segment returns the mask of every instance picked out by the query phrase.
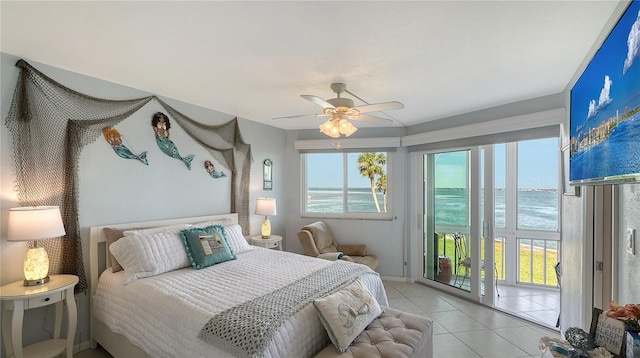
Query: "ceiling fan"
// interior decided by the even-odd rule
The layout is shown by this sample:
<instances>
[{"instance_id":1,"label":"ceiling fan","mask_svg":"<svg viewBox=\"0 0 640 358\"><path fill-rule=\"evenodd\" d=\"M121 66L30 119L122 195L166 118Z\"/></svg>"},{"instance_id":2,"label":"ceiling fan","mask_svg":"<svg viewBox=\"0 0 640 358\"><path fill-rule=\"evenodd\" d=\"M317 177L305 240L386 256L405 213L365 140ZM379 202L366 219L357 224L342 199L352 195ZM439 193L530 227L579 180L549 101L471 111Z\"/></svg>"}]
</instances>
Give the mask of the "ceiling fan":
<instances>
[{"instance_id":1,"label":"ceiling fan","mask_svg":"<svg viewBox=\"0 0 640 358\"><path fill-rule=\"evenodd\" d=\"M354 101L349 98L344 98L340 95L345 92L355 97L365 103L368 103L346 89L346 84L342 83L332 83L330 87L338 97L326 100L314 95L301 95L302 98L306 99L323 108L323 113L317 114L296 115L284 117L274 118L275 120L305 117L320 117L329 116L331 118L319 126L321 132L333 138L338 138L343 134L348 137L358 130L348 119L381 125L390 124L392 120L364 114L370 112L379 112L405 108L402 103L395 101L371 104L367 104L360 106L354 106Z\"/></svg>"}]
</instances>

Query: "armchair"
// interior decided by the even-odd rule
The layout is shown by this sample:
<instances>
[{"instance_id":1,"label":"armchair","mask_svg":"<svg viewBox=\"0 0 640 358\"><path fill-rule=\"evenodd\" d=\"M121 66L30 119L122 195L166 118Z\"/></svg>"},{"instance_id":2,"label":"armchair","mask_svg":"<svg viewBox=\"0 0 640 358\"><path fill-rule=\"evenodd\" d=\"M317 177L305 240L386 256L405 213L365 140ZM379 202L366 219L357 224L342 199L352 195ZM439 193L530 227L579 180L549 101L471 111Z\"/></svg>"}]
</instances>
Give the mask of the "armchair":
<instances>
[{"instance_id":1,"label":"armchair","mask_svg":"<svg viewBox=\"0 0 640 358\"><path fill-rule=\"evenodd\" d=\"M320 221L304 226L297 234L303 248L305 255L315 257L332 260L339 259L351 261L369 266L373 270L378 267L379 261L378 256L371 254L367 254L366 245L361 244L349 245L339 245L336 241L330 229L324 222ZM340 256L341 252L345 256Z\"/></svg>"}]
</instances>

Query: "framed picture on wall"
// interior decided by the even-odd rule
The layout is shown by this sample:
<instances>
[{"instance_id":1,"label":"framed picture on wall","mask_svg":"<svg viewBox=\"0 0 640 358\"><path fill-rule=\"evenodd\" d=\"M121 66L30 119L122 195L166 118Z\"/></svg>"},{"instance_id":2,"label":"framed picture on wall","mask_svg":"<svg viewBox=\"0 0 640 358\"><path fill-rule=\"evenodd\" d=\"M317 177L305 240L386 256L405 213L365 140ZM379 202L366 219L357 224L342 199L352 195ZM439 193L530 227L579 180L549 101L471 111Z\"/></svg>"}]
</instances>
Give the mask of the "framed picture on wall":
<instances>
[{"instance_id":1,"label":"framed picture on wall","mask_svg":"<svg viewBox=\"0 0 640 358\"><path fill-rule=\"evenodd\" d=\"M269 159L265 159L263 163L263 190L272 190L272 180L273 182L272 175L272 168L273 164L271 160Z\"/></svg>"}]
</instances>

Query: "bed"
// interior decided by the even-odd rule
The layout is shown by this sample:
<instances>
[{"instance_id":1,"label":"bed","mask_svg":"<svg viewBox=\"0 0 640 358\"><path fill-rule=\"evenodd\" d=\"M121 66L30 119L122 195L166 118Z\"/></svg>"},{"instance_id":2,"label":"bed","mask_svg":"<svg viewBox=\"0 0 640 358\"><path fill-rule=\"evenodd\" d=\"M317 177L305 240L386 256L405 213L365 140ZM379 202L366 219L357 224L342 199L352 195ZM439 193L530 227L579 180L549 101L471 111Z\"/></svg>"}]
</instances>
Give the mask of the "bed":
<instances>
[{"instance_id":1,"label":"bed","mask_svg":"<svg viewBox=\"0 0 640 358\"><path fill-rule=\"evenodd\" d=\"M115 357L230 357L239 355L271 357L312 357L331 343L326 332L311 303L305 303L300 310L286 317L263 341L258 354L240 354L215 340L201 338L205 326L224 324L217 320L226 313L245 307L260 306L264 303L287 299L283 295L297 285L333 279L337 271L330 278L323 273L358 266L357 271L353 272L381 306L388 306L386 294L379 275L365 266L344 262L322 260L292 253L249 246L244 237L235 259L197 270L190 266L134 278L126 271L112 272L106 246L108 229L117 230L166 227L187 224L211 225L217 223L224 226L228 233L233 233L232 227L238 227L236 213L158 221L96 226L90 228L91 340L93 349L98 343Z\"/></svg>"}]
</instances>

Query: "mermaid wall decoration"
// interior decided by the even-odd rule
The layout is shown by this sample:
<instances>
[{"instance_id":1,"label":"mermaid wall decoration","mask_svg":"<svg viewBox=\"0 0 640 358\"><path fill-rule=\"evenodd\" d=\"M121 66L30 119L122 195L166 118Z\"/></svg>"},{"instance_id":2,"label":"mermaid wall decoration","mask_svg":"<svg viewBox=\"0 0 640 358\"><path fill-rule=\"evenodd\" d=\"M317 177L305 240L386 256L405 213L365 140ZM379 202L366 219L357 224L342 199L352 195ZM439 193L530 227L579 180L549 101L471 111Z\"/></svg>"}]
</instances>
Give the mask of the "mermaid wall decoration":
<instances>
[{"instance_id":1,"label":"mermaid wall decoration","mask_svg":"<svg viewBox=\"0 0 640 358\"><path fill-rule=\"evenodd\" d=\"M151 123L155 133L156 142L162 152L171 157L182 161L186 165L189 170L191 170L191 163L195 155L189 155L185 157L181 157L176 146L169 138L170 135L169 130L171 126L169 119L163 112L158 112L153 115Z\"/></svg>"},{"instance_id":2,"label":"mermaid wall decoration","mask_svg":"<svg viewBox=\"0 0 640 358\"><path fill-rule=\"evenodd\" d=\"M212 178L216 178L226 177L226 174L222 171L219 172L215 170L214 164L209 160L206 160L204 164L205 169L209 174Z\"/></svg>"},{"instance_id":3,"label":"mermaid wall decoration","mask_svg":"<svg viewBox=\"0 0 640 358\"><path fill-rule=\"evenodd\" d=\"M143 152L139 155L134 154L130 149L122 144L122 137L118 130L111 126L103 128L103 135L106 140L112 147L116 154L121 157L127 159L134 159L138 160L144 164L148 166L148 162L146 157L147 151Z\"/></svg>"}]
</instances>

